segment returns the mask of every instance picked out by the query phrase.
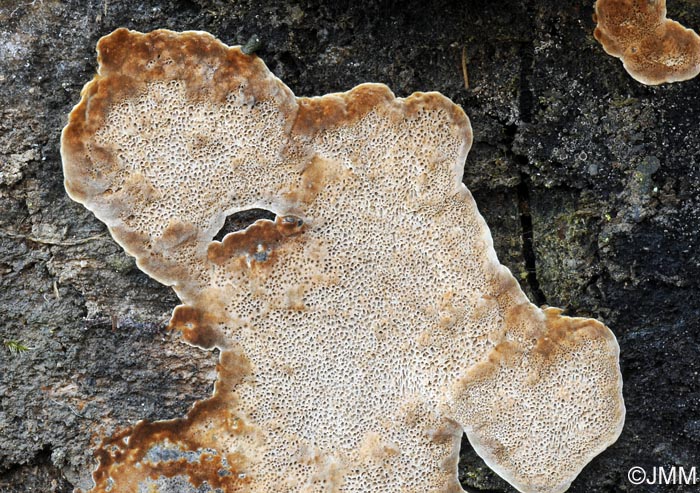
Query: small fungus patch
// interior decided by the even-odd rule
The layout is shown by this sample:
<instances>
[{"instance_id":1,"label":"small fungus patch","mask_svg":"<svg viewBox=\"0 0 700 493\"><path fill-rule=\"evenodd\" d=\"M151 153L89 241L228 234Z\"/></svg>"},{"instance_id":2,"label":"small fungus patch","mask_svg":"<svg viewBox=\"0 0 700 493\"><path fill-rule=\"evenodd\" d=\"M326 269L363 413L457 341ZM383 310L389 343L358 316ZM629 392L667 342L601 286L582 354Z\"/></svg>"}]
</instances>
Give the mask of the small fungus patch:
<instances>
[{"instance_id":1,"label":"small fungus patch","mask_svg":"<svg viewBox=\"0 0 700 493\"><path fill-rule=\"evenodd\" d=\"M162 422L142 422L106 440L99 449L94 492L172 491L389 493L462 491L456 476L462 430L490 466L524 493L564 491L585 464L618 438L624 417L617 343L611 331L595 320L564 317L555 309L542 310L529 303L509 271L498 263L488 229L461 179L472 136L470 122L462 109L438 93L420 93L397 99L385 85L363 84L348 92L299 99L256 58L201 32L177 33L161 30L146 34L120 29L99 41L99 74L85 86L61 138L66 190L94 213L144 272L175 290L183 304L175 309L169 326L195 347L221 350L214 396L196 404L186 417ZM276 214L214 240L228 216L256 207Z\"/></svg>"},{"instance_id":2,"label":"small fungus patch","mask_svg":"<svg viewBox=\"0 0 700 493\"><path fill-rule=\"evenodd\" d=\"M636 81L649 85L654 85L691 79L700 73L700 37L693 31L666 17L666 0L597 0L595 7L595 18L597 25L594 34L607 53L621 59L626 70Z\"/></svg>"}]
</instances>

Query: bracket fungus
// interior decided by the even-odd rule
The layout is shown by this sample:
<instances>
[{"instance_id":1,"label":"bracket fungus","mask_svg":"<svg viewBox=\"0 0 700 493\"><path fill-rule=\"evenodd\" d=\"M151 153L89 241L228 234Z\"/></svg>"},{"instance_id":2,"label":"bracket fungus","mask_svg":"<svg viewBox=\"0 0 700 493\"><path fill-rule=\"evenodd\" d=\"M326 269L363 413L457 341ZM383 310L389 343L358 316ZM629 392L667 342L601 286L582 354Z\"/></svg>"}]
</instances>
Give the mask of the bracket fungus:
<instances>
[{"instance_id":1,"label":"bracket fungus","mask_svg":"<svg viewBox=\"0 0 700 493\"><path fill-rule=\"evenodd\" d=\"M463 429L485 462L522 492L563 492L586 463L617 439L625 419L617 341L609 329L595 320L568 317L530 304L509 271L498 263L488 229L461 177L472 138L470 123L462 109L438 93L418 93L399 99L383 84L362 84L349 92L299 99L257 59L202 32L156 31L146 34L120 29L98 41L99 74L86 85L62 135L62 153L67 193L107 224L114 238L148 275L173 288L183 304L175 308L170 324L191 345L221 351L214 396L196 404L186 417L162 422L142 422L106 440L99 449L94 492L179 491L274 492L458 492L457 463ZM212 241L228 215L252 208L268 209L277 215Z\"/></svg>"},{"instance_id":2,"label":"bracket fungus","mask_svg":"<svg viewBox=\"0 0 700 493\"><path fill-rule=\"evenodd\" d=\"M596 0L594 20L598 23L593 34L608 54L620 58L626 71L638 82L648 85L654 85L691 79L700 73L700 36L693 31L666 17L666 0Z\"/></svg>"}]
</instances>

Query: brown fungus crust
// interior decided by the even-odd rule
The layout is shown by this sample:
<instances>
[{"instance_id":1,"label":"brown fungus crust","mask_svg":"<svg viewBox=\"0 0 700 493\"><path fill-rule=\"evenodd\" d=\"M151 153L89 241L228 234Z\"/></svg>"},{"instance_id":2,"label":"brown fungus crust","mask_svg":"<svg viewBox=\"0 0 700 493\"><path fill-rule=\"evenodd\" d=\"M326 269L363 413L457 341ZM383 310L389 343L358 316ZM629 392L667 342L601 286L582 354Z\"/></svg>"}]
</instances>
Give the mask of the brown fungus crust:
<instances>
[{"instance_id":1,"label":"brown fungus crust","mask_svg":"<svg viewBox=\"0 0 700 493\"><path fill-rule=\"evenodd\" d=\"M222 339L222 334L217 328L218 320L214 319L210 313L191 306L183 305L179 305L174 309L173 314L168 325L168 329L181 331L184 340L188 343L203 349L211 350L217 347L222 347L226 344Z\"/></svg>"},{"instance_id":2,"label":"brown fungus crust","mask_svg":"<svg viewBox=\"0 0 700 493\"><path fill-rule=\"evenodd\" d=\"M607 53L621 59L626 70L637 81L647 85L654 85L691 79L700 73L700 37L693 31L666 17L666 0L596 0L594 20L598 23L593 34Z\"/></svg>"},{"instance_id":3,"label":"brown fungus crust","mask_svg":"<svg viewBox=\"0 0 700 493\"><path fill-rule=\"evenodd\" d=\"M221 488L227 492L247 492L249 483L244 472L248 466L245 455L237 453L229 453L216 447L230 437L255 443L255 428L247 425L244 419L231 412L233 402L227 394L250 372L249 363L239 354L223 351L217 369L220 379L213 397L195 404L186 417L166 421L154 422L141 421L133 427L122 430L103 441L96 453L100 466L92 475L97 487L92 491L112 491L107 487L114 477L118 478L116 491L135 492L150 480L186 476L191 485L198 488L205 483L212 488ZM196 459L186 455L187 451L196 454Z\"/></svg>"},{"instance_id":4,"label":"brown fungus crust","mask_svg":"<svg viewBox=\"0 0 700 493\"><path fill-rule=\"evenodd\" d=\"M105 440L98 450L93 492L173 491L394 493L456 492L459 445L463 429L489 465L522 492L562 492L590 459L618 438L624 417L617 343L609 329L594 320L564 317L555 309L542 310L529 303L510 272L498 263L487 227L461 177L472 138L470 122L460 107L438 93L417 93L401 100L382 84L363 84L346 93L299 99L254 56L248 56L205 33L159 31L143 34L121 29L98 42L99 75L86 85L64 131L61 146L67 192L107 224L114 238L150 277L173 287L183 304L175 309L169 326L195 347L221 350L214 396L196 404L186 417L162 422L142 422ZM268 209L278 216L212 241L228 214L254 208Z\"/></svg>"}]
</instances>

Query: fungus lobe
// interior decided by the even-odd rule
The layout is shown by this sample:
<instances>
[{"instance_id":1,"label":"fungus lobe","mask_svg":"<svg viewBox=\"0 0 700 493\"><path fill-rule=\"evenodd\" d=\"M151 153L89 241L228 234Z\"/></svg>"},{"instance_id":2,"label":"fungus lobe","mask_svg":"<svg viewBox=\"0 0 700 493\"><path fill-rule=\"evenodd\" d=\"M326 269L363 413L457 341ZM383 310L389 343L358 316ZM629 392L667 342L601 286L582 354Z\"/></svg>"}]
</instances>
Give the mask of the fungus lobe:
<instances>
[{"instance_id":1,"label":"fungus lobe","mask_svg":"<svg viewBox=\"0 0 700 493\"><path fill-rule=\"evenodd\" d=\"M99 74L86 85L61 137L66 191L108 225L115 240L137 260L140 270L174 289L183 304L175 309L170 325L191 345L221 350L214 396L196 404L186 417L164 422L142 422L106 440L97 452L94 492L178 491L275 492L461 492L456 474L462 430L489 465L521 491L562 492L589 460L618 438L624 417L617 343L610 330L595 320L565 317L552 308L543 311L529 303L509 271L496 258L489 231L461 177L472 138L470 123L462 109L438 93L416 93L405 99L396 98L384 84L362 84L349 92L299 99L257 59L202 32L155 31L144 35L121 28L98 42ZM229 214L258 207L277 215L212 241Z\"/></svg>"},{"instance_id":2,"label":"fungus lobe","mask_svg":"<svg viewBox=\"0 0 700 493\"><path fill-rule=\"evenodd\" d=\"M654 85L691 79L700 73L700 37L693 31L666 17L666 0L596 0L594 20L598 23L593 34L608 54L620 58L626 71L637 81L647 85Z\"/></svg>"}]
</instances>

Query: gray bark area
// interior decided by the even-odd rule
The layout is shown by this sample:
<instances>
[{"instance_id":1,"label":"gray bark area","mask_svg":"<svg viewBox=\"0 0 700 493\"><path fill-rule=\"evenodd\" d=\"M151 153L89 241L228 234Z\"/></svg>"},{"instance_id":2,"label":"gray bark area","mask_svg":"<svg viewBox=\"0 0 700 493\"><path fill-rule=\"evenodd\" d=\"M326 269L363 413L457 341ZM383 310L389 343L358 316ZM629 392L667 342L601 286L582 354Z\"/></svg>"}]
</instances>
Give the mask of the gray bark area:
<instances>
[{"instance_id":1,"label":"gray bark area","mask_svg":"<svg viewBox=\"0 0 700 493\"><path fill-rule=\"evenodd\" d=\"M164 328L177 299L172 292L141 273L91 213L65 196L58 143L67 115L96 69L94 46L100 37L121 26L144 31L159 28L209 31L228 44L241 44L256 33L264 43L258 54L297 95L309 96L347 90L362 82L384 82L400 97L416 91L438 90L463 106L473 122L475 139L464 177L492 231L499 259L509 267L534 302L567 308L568 314L596 317L610 326L620 341L628 418L620 440L588 465L570 488L572 492L644 491L655 492L697 491L694 486L631 486L626 477L630 466L700 466L700 127L700 80L648 88L627 77L619 61L606 55L593 37L593 1L562 0L325 2L223 1L218 0L129 2L120 0L0 1L0 339L22 341L31 348L19 356L0 349L0 492L66 492L91 486L92 450L101 438L140 419L165 419L184 415L195 400L211 395L217 355L186 346ZM464 441L459 475L467 491L512 492L511 488L485 466ZM669 17L700 30L700 1L668 0ZM470 88L465 89L460 58L465 49Z\"/></svg>"}]
</instances>

